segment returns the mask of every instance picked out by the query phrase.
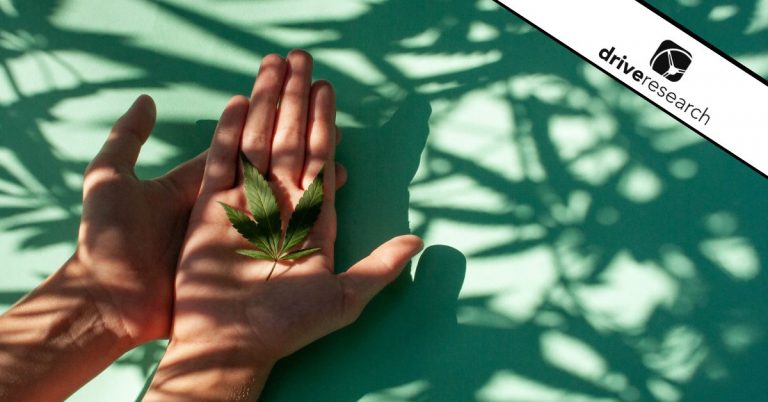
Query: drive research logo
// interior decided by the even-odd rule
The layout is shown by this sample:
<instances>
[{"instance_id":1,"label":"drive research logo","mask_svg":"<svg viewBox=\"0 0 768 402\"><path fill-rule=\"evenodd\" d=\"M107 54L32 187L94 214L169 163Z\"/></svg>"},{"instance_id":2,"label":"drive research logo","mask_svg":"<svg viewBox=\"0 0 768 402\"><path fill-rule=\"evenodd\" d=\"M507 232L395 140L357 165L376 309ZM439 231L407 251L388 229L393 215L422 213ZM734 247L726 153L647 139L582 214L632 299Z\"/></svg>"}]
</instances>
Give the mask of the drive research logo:
<instances>
[{"instance_id":1,"label":"drive research logo","mask_svg":"<svg viewBox=\"0 0 768 402\"><path fill-rule=\"evenodd\" d=\"M618 51L615 46L602 48L597 56L606 63L605 65L613 67L618 73L622 73L629 78L621 80L629 85L629 79L635 81L632 88L646 92L642 95L650 101L658 104L656 100L650 100L655 96L678 109L680 114L687 114L691 120L706 126L711 118L709 108L705 105L701 105L681 93L675 92L672 86L668 87L664 83L658 81L635 65L623 52ZM650 63L653 69L670 81L674 82L679 80L691 62L690 53L670 41L663 41ZM619 77L613 72L614 77Z\"/></svg>"},{"instance_id":2,"label":"drive research logo","mask_svg":"<svg viewBox=\"0 0 768 402\"><path fill-rule=\"evenodd\" d=\"M692 57L689 52L670 40L666 40L662 42L652 58L650 64L653 70L672 82L676 82L680 80L691 63Z\"/></svg>"}]
</instances>

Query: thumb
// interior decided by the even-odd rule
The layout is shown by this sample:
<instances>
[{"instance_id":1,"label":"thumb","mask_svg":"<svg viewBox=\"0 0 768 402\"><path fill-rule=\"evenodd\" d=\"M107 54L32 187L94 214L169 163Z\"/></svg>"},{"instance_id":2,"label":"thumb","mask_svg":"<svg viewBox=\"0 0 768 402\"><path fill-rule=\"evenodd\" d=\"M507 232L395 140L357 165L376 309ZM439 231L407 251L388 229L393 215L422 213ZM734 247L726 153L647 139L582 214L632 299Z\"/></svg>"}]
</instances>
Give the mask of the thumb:
<instances>
[{"instance_id":1,"label":"thumb","mask_svg":"<svg viewBox=\"0 0 768 402\"><path fill-rule=\"evenodd\" d=\"M423 248L423 242L419 237L412 235L402 235L394 238L379 246L368 256L355 264L347 271L339 275L345 293L344 320L350 323L356 319L362 310L372 298L397 277L410 259Z\"/></svg>"},{"instance_id":2,"label":"thumb","mask_svg":"<svg viewBox=\"0 0 768 402\"><path fill-rule=\"evenodd\" d=\"M99 153L92 162L92 166L107 166L119 169L133 169L142 146L149 136L155 124L156 114L155 102L147 95L140 95L126 113L118 119Z\"/></svg>"}]
</instances>

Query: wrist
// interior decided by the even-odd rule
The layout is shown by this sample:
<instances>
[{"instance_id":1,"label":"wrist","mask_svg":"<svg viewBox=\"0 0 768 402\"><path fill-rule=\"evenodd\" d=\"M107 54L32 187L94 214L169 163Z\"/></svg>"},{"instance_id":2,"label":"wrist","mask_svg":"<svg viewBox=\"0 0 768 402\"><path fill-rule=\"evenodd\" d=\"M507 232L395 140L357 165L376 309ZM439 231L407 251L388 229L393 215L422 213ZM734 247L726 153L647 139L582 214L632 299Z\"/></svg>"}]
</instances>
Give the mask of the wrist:
<instances>
[{"instance_id":1,"label":"wrist","mask_svg":"<svg viewBox=\"0 0 768 402\"><path fill-rule=\"evenodd\" d=\"M155 375L145 401L171 401L175 400L184 401L240 401L255 400L262 391L265 381L276 361L256 354L250 349L234 343L218 342L182 342L172 339Z\"/></svg>"},{"instance_id":2,"label":"wrist","mask_svg":"<svg viewBox=\"0 0 768 402\"><path fill-rule=\"evenodd\" d=\"M141 341L139 336L127 326L120 313L106 290L95 282L93 277L90 273L94 269L84 263L79 257L76 252L55 275L60 275L65 278L63 282L69 289L77 289L76 294L88 307L103 328L114 335L116 342L116 347L123 352L127 351L148 340Z\"/></svg>"},{"instance_id":3,"label":"wrist","mask_svg":"<svg viewBox=\"0 0 768 402\"><path fill-rule=\"evenodd\" d=\"M88 299L99 312L102 320L107 327L114 331L127 345L128 349L135 347L152 340L167 339L169 335L172 310L172 278L168 272L160 267L145 268L137 269L135 262L89 257L78 251L70 259L66 265L67 273L78 281L87 294Z\"/></svg>"},{"instance_id":4,"label":"wrist","mask_svg":"<svg viewBox=\"0 0 768 402\"><path fill-rule=\"evenodd\" d=\"M62 400L106 367L131 347L120 328L103 319L103 314L92 300L77 272L76 261L70 260L57 271L0 317L0 379L0 393L4 400L33 401ZM47 385L43 387L35 386L42 383Z\"/></svg>"}]
</instances>

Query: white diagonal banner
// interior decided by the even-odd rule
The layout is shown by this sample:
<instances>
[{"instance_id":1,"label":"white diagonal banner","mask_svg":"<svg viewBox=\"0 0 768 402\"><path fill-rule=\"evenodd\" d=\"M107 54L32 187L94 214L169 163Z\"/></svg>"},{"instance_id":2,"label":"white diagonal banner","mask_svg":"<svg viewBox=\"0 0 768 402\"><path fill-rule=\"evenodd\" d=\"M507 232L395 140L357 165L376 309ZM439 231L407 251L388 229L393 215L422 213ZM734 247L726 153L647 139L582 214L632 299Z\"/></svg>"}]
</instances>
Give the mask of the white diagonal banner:
<instances>
[{"instance_id":1,"label":"white diagonal banner","mask_svg":"<svg viewBox=\"0 0 768 402\"><path fill-rule=\"evenodd\" d=\"M768 176L768 85L635 0L496 0L508 8L562 43L645 98L763 174Z\"/></svg>"}]
</instances>

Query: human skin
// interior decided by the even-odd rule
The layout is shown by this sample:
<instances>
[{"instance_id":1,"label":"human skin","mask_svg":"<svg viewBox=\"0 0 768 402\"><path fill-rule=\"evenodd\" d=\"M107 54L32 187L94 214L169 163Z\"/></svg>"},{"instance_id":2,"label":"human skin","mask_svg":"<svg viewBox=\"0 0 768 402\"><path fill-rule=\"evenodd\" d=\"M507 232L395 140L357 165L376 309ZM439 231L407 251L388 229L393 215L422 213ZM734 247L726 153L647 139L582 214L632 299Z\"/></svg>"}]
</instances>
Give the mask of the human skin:
<instances>
[{"instance_id":1,"label":"human skin","mask_svg":"<svg viewBox=\"0 0 768 402\"><path fill-rule=\"evenodd\" d=\"M267 173L284 212L288 213L321 166L333 166L335 100L331 86L323 81L310 85L311 59L305 52L292 52L287 61L273 55L266 57L250 100L235 96L225 108L210 150L157 179L140 181L133 171L140 150L154 126L156 110L151 97L141 95L113 127L103 147L84 173L83 210L76 251L64 265L0 317L0 399L18 401L62 401L127 351L149 340L173 337L146 399L227 400L252 399L259 393L274 362L318 338L355 320L366 303L393 278L421 247L420 239L404 235L387 242L343 274L333 274L333 250L336 228L333 191L344 182L345 172L340 166L325 169L324 207L306 245L321 247L322 253L293 262L279 264L273 279L266 283L265 261L254 261L233 252L250 245L233 230L216 200L245 209L237 156L241 149L261 171Z\"/></svg>"},{"instance_id":2,"label":"human skin","mask_svg":"<svg viewBox=\"0 0 768 402\"><path fill-rule=\"evenodd\" d=\"M146 141L155 122L155 105L149 96L140 96L113 127L104 145L85 172L83 194L83 211L76 252L62 267L0 317L0 399L18 401L61 401L131 348L153 339L167 338L170 330L174 273L189 214L198 194L205 165L206 154L202 154L155 180L140 181L133 171L142 144Z\"/></svg>"},{"instance_id":3,"label":"human skin","mask_svg":"<svg viewBox=\"0 0 768 402\"><path fill-rule=\"evenodd\" d=\"M174 317L170 343L144 401L227 401L256 400L275 362L313 341L354 321L371 298L399 275L404 266L422 247L421 239L411 235L399 236L380 246L370 255L340 274L334 273L334 241L336 237L336 214L334 205L336 177L344 171L327 167L324 171L324 195L321 213L303 247L319 247L321 252L293 261L279 261L272 277L267 280L273 261L251 259L238 254L234 250L251 247L231 226L219 201L246 211L239 161L240 150L268 179L285 219L302 194L323 166L334 167L335 121L335 95L330 84L323 81L311 82L312 58L304 51L293 51L284 59L276 55L268 55L263 59L250 100L239 96L231 99L221 116L208 156L200 194L192 211L176 277Z\"/></svg>"}]
</instances>

